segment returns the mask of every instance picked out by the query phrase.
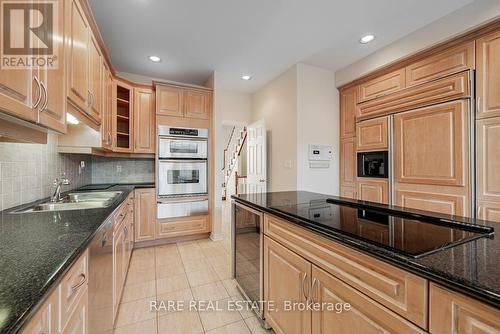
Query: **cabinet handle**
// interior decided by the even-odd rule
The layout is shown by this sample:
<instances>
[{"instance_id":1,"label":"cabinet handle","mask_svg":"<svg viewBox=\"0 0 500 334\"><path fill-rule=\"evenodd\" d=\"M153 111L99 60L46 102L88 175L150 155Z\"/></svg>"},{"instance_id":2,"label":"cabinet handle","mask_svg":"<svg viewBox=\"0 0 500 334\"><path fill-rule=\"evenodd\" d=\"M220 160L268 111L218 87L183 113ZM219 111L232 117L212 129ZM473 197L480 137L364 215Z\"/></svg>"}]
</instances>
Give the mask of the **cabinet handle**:
<instances>
[{"instance_id":1,"label":"cabinet handle","mask_svg":"<svg viewBox=\"0 0 500 334\"><path fill-rule=\"evenodd\" d=\"M83 273L82 273L78 276L82 278L81 279L80 282L73 286L71 288L72 293L73 293L83 285L86 281L86 275Z\"/></svg>"},{"instance_id":2,"label":"cabinet handle","mask_svg":"<svg viewBox=\"0 0 500 334\"><path fill-rule=\"evenodd\" d=\"M36 83L37 83L38 87L38 92L37 96L36 101L33 105L33 108L36 109L41 101L42 91L39 79L38 78L35 74L33 77L33 78Z\"/></svg>"},{"instance_id":3,"label":"cabinet handle","mask_svg":"<svg viewBox=\"0 0 500 334\"><path fill-rule=\"evenodd\" d=\"M307 273L304 273L304 275L302 279L302 292L305 299L306 300L310 299L309 298L309 293L306 294L306 285Z\"/></svg>"},{"instance_id":4,"label":"cabinet handle","mask_svg":"<svg viewBox=\"0 0 500 334\"><path fill-rule=\"evenodd\" d=\"M40 81L41 86L43 91L44 97L45 95L45 100L43 105L40 109L40 112L43 112L46 108L48 105L49 100L48 91L43 81Z\"/></svg>"},{"instance_id":5,"label":"cabinet handle","mask_svg":"<svg viewBox=\"0 0 500 334\"><path fill-rule=\"evenodd\" d=\"M311 289L311 294L310 292L311 298L311 302L315 303L314 298L315 300L316 294L316 286L319 280L316 278L314 278L313 281Z\"/></svg>"}]
</instances>

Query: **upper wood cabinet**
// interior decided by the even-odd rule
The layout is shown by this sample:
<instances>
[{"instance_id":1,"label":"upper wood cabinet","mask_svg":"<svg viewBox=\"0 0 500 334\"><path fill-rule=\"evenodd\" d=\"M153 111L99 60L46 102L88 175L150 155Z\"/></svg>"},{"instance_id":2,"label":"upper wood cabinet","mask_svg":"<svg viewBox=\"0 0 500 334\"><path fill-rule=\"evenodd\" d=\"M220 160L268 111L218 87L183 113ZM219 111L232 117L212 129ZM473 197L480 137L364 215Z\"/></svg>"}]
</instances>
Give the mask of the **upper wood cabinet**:
<instances>
[{"instance_id":1,"label":"upper wood cabinet","mask_svg":"<svg viewBox=\"0 0 500 334\"><path fill-rule=\"evenodd\" d=\"M386 180L378 180L374 179L358 178L357 185L357 195L358 199L366 201L388 204L389 202L389 182Z\"/></svg>"},{"instance_id":2,"label":"upper wood cabinet","mask_svg":"<svg viewBox=\"0 0 500 334\"><path fill-rule=\"evenodd\" d=\"M133 110L134 102L134 90L132 86L125 82L117 80L113 80L113 113L112 121L113 139L113 151L127 153L132 153L134 145L134 114Z\"/></svg>"},{"instance_id":3,"label":"upper wood cabinet","mask_svg":"<svg viewBox=\"0 0 500 334\"><path fill-rule=\"evenodd\" d=\"M156 86L156 113L160 115L169 116L174 116L183 117L183 89L178 87L164 86Z\"/></svg>"},{"instance_id":4,"label":"upper wood cabinet","mask_svg":"<svg viewBox=\"0 0 500 334\"><path fill-rule=\"evenodd\" d=\"M499 146L500 142L500 117L496 118L483 119L476 122L476 172L477 176L476 183L476 196L478 200L489 201L495 201L500 203L500 150Z\"/></svg>"},{"instance_id":5,"label":"upper wood cabinet","mask_svg":"<svg viewBox=\"0 0 500 334\"><path fill-rule=\"evenodd\" d=\"M135 201L135 241L139 242L156 239L155 238L156 204L156 195L155 188L149 188L145 189L137 189L134 191Z\"/></svg>"},{"instance_id":6,"label":"upper wood cabinet","mask_svg":"<svg viewBox=\"0 0 500 334\"><path fill-rule=\"evenodd\" d=\"M406 67L406 86L412 86L433 80L437 78L445 76L469 69L473 69L475 65L474 56L474 42L468 42L425 58Z\"/></svg>"},{"instance_id":7,"label":"upper wood cabinet","mask_svg":"<svg viewBox=\"0 0 500 334\"><path fill-rule=\"evenodd\" d=\"M357 87L355 86L340 91L340 138L350 138L356 136L356 117Z\"/></svg>"},{"instance_id":8,"label":"upper wood cabinet","mask_svg":"<svg viewBox=\"0 0 500 334\"><path fill-rule=\"evenodd\" d=\"M285 302L292 301L306 303L310 295L310 289L311 265L308 261L269 238L265 236L264 241L264 300L269 301L273 301L276 307L279 311L264 307L266 321L270 324L275 332L279 334L304 334L311 333L311 310L282 311L285 309Z\"/></svg>"},{"instance_id":9,"label":"upper wood cabinet","mask_svg":"<svg viewBox=\"0 0 500 334\"><path fill-rule=\"evenodd\" d=\"M390 333L425 333L425 331L382 306L362 293L330 274L313 264L312 269L312 280L317 282L314 286L310 294L314 296L313 302L325 305L322 303L333 305L350 305L350 309L339 312L333 312L326 308L322 308L318 311L312 312L312 333L317 334L340 333L360 333L367 334Z\"/></svg>"},{"instance_id":10,"label":"upper wood cabinet","mask_svg":"<svg viewBox=\"0 0 500 334\"><path fill-rule=\"evenodd\" d=\"M68 47L67 53L68 61L68 69L67 73L68 83L68 90L67 92L69 100L77 107L83 111L87 111L90 96L89 91L89 70L90 30L89 24L78 0L68 0L69 5L68 8L68 29L67 33Z\"/></svg>"},{"instance_id":11,"label":"upper wood cabinet","mask_svg":"<svg viewBox=\"0 0 500 334\"><path fill-rule=\"evenodd\" d=\"M366 101L385 95L392 93L405 88L405 69L403 68L398 70L397 70L362 83L358 87L358 103Z\"/></svg>"},{"instance_id":12,"label":"upper wood cabinet","mask_svg":"<svg viewBox=\"0 0 500 334\"><path fill-rule=\"evenodd\" d=\"M500 116L500 30L483 37L477 40L476 45L477 54L476 59L476 91L477 105L476 118L483 118Z\"/></svg>"},{"instance_id":13,"label":"upper wood cabinet","mask_svg":"<svg viewBox=\"0 0 500 334\"><path fill-rule=\"evenodd\" d=\"M156 85L156 114L166 116L171 116L201 119L208 120L210 117L212 106L212 92L208 90L204 90L198 89L164 85Z\"/></svg>"},{"instance_id":14,"label":"upper wood cabinet","mask_svg":"<svg viewBox=\"0 0 500 334\"><path fill-rule=\"evenodd\" d=\"M134 153L155 153L156 126L155 109L155 95L152 89L142 88L134 88Z\"/></svg>"},{"instance_id":15,"label":"upper wood cabinet","mask_svg":"<svg viewBox=\"0 0 500 334\"><path fill-rule=\"evenodd\" d=\"M185 103L185 107L184 116L189 118L204 119L209 119L211 110L211 92L205 91L190 90L186 90L184 94Z\"/></svg>"},{"instance_id":16,"label":"upper wood cabinet","mask_svg":"<svg viewBox=\"0 0 500 334\"><path fill-rule=\"evenodd\" d=\"M500 310L486 305L470 298L444 288L431 282L430 287L430 331L432 334L467 333L482 333L489 334L500 333Z\"/></svg>"},{"instance_id":17,"label":"upper wood cabinet","mask_svg":"<svg viewBox=\"0 0 500 334\"><path fill-rule=\"evenodd\" d=\"M468 101L455 101L447 103L398 114L394 116L394 151L395 177L397 182L418 184L464 186L466 184L465 175L467 171L468 159L468 123L467 119Z\"/></svg>"},{"instance_id":18,"label":"upper wood cabinet","mask_svg":"<svg viewBox=\"0 0 500 334\"><path fill-rule=\"evenodd\" d=\"M31 69L11 69L13 70L0 69L0 110L12 115L29 121L36 122L38 117L38 110L32 106L41 98L42 91L35 78Z\"/></svg>"},{"instance_id":19,"label":"upper wood cabinet","mask_svg":"<svg viewBox=\"0 0 500 334\"><path fill-rule=\"evenodd\" d=\"M356 182L356 173L357 169L356 162L356 147L355 138L349 138L347 139L342 139L340 142L340 155L341 159L340 172L340 182L342 186L355 186Z\"/></svg>"},{"instance_id":20,"label":"upper wood cabinet","mask_svg":"<svg viewBox=\"0 0 500 334\"><path fill-rule=\"evenodd\" d=\"M102 147L108 150L112 150L113 146L113 102L114 104L113 95L113 78L111 73L107 67L104 67L103 92L103 105L102 114L101 133Z\"/></svg>"},{"instance_id":21,"label":"upper wood cabinet","mask_svg":"<svg viewBox=\"0 0 500 334\"><path fill-rule=\"evenodd\" d=\"M99 122L101 121L101 117L103 105L103 71L104 71L102 55L96 40L91 36L90 40L89 59L89 86L88 91L90 96L89 107L89 112L94 119Z\"/></svg>"},{"instance_id":22,"label":"upper wood cabinet","mask_svg":"<svg viewBox=\"0 0 500 334\"><path fill-rule=\"evenodd\" d=\"M383 150L388 150L388 117L383 117L374 119L364 121L356 124L356 147L358 152L362 151Z\"/></svg>"}]
</instances>

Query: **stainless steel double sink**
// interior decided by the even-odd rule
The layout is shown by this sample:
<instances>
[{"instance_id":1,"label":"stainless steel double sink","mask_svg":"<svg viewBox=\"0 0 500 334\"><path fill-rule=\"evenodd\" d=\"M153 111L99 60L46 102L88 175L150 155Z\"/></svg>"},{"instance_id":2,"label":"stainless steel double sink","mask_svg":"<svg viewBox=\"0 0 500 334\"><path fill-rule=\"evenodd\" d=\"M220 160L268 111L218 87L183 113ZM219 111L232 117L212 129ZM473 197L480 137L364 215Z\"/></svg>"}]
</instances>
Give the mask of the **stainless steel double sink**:
<instances>
[{"instance_id":1,"label":"stainless steel double sink","mask_svg":"<svg viewBox=\"0 0 500 334\"><path fill-rule=\"evenodd\" d=\"M109 207L122 193L122 191L104 191L102 192L80 192L70 193L63 197L61 201L55 202L48 201L46 202L40 203L11 212L13 213L42 212L51 211L56 211L79 210L101 208Z\"/></svg>"}]
</instances>

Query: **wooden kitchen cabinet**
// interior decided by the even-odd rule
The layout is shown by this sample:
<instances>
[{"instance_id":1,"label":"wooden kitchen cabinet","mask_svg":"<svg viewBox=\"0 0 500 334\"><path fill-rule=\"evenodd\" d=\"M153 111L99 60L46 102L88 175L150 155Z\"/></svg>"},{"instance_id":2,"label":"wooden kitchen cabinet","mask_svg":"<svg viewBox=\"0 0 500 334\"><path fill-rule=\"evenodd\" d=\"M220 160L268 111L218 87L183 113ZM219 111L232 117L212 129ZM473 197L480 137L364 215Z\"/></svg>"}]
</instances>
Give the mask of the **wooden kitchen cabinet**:
<instances>
[{"instance_id":1,"label":"wooden kitchen cabinet","mask_svg":"<svg viewBox=\"0 0 500 334\"><path fill-rule=\"evenodd\" d=\"M484 220L500 222L500 202L499 202L476 201L477 211L477 218L480 219Z\"/></svg>"},{"instance_id":2,"label":"wooden kitchen cabinet","mask_svg":"<svg viewBox=\"0 0 500 334\"><path fill-rule=\"evenodd\" d=\"M430 283L430 333L435 334L441 334L458 333L456 334L480 333L489 334L500 333L500 310L491 307L470 298L444 288L434 283Z\"/></svg>"},{"instance_id":3,"label":"wooden kitchen cabinet","mask_svg":"<svg viewBox=\"0 0 500 334\"><path fill-rule=\"evenodd\" d=\"M383 307L376 302L360 292L328 273L313 264L311 279L317 282L311 292L314 303L330 303L344 306L349 303L350 309L337 312L325 309L312 312L312 334L318 334L337 333L354 334L361 333L365 334L376 333L425 333L425 331L389 310Z\"/></svg>"},{"instance_id":4,"label":"wooden kitchen cabinet","mask_svg":"<svg viewBox=\"0 0 500 334\"><path fill-rule=\"evenodd\" d=\"M85 296L88 285L88 252L87 250L72 267L70 271L65 276L60 284L61 288L60 309L60 320L62 328L66 327L66 325L70 320L71 316L77 309L81 299L86 298Z\"/></svg>"},{"instance_id":5,"label":"wooden kitchen cabinet","mask_svg":"<svg viewBox=\"0 0 500 334\"><path fill-rule=\"evenodd\" d=\"M156 219L156 239L178 237L182 236L199 234L206 233L210 232L210 217L207 215L202 215L198 216L191 216L167 219Z\"/></svg>"},{"instance_id":6,"label":"wooden kitchen cabinet","mask_svg":"<svg viewBox=\"0 0 500 334\"><path fill-rule=\"evenodd\" d=\"M135 192L135 229L135 240L138 242L151 240L155 239L156 204L156 192L155 188L135 189Z\"/></svg>"},{"instance_id":7,"label":"wooden kitchen cabinet","mask_svg":"<svg viewBox=\"0 0 500 334\"><path fill-rule=\"evenodd\" d=\"M496 31L481 38L476 41L476 100L477 106L476 117L479 119L500 116L500 31Z\"/></svg>"},{"instance_id":8,"label":"wooden kitchen cabinet","mask_svg":"<svg viewBox=\"0 0 500 334\"><path fill-rule=\"evenodd\" d=\"M127 83L117 80L113 80L113 97L112 95L113 103L112 108L113 118L112 116L113 148L113 152L131 153L133 152L134 142L134 114L133 110L134 100L133 87Z\"/></svg>"},{"instance_id":9,"label":"wooden kitchen cabinet","mask_svg":"<svg viewBox=\"0 0 500 334\"><path fill-rule=\"evenodd\" d=\"M125 234L123 226L113 235L113 315L115 320L116 318L120 303L123 285L125 279L124 275L125 255Z\"/></svg>"},{"instance_id":10,"label":"wooden kitchen cabinet","mask_svg":"<svg viewBox=\"0 0 500 334\"><path fill-rule=\"evenodd\" d=\"M405 88L405 69L403 68L391 72L362 83L358 87L358 103L366 101L386 95L400 90Z\"/></svg>"},{"instance_id":11,"label":"wooden kitchen cabinet","mask_svg":"<svg viewBox=\"0 0 500 334\"><path fill-rule=\"evenodd\" d=\"M61 333L64 334L90 334L88 331L88 289L86 289L83 296L80 299L69 319L67 324L64 328Z\"/></svg>"},{"instance_id":12,"label":"wooden kitchen cabinet","mask_svg":"<svg viewBox=\"0 0 500 334\"><path fill-rule=\"evenodd\" d=\"M406 85L407 87L420 84L442 77L470 69L473 69L475 65L474 41L470 41L459 45L430 56L411 64L406 67Z\"/></svg>"},{"instance_id":13,"label":"wooden kitchen cabinet","mask_svg":"<svg viewBox=\"0 0 500 334\"><path fill-rule=\"evenodd\" d=\"M454 191L448 187L436 186L432 186L422 187L397 184L395 192L395 205L403 207L412 208L421 210L437 212L451 215L466 216L470 216L469 203L469 194L465 191Z\"/></svg>"},{"instance_id":14,"label":"wooden kitchen cabinet","mask_svg":"<svg viewBox=\"0 0 500 334\"><path fill-rule=\"evenodd\" d=\"M156 85L156 113L160 115L169 116L173 116L182 117L184 112L183 107L184 104L183 99L183 89L178 87L165 86L161 85Z\"/></svg>"},{"instance_id":15,"label":"wooden kitchen cabinet","mask_svg":"<svg viewBox=\"0 0 500 334\"><path fill-rule=\"evenodd\" d=\"M134 88L134 153L155 153L156 149L155 145L156 139L155 95L152 89L142 88Z\"/></svg>"},{"instance_id":16,"label":"wooden kitchen cabinet","mask_svg":"<svg viewBox=\"0 0 500 334\"><path fill-rule=\"evenodd\" d=\"M103 107L102 112L101 135L102 147L107 150L112 150L113 146L113 82L113 78L111 73L109 69L105 65L103 76L104 76L103 83L104 81L103 90Z\"/></svg>"},{"instance_id":17,"label":"wooden kitchen cabinet","mask_svg":"<svg viewBox=\"0 0 500 334\"><path fill-rule=\"evenodd\" d=\"M389 202L389 184L388 180L384 179L380 180L378 179L362 178L358 178L357 183L357 199L367 201L388 204Z\"/></svg>"},{"instance_id":18,"label":"wooden kitchen cabinet","mask_svg":"<svg viewBox=\"0 0 500 334\"><path fill-rule=\"evenodd\" d=\"M299 311L285 311L284 306L286 301L299 302L305 303L310 293L310 287L311 265L308 261L282 246L280 244L265 236L264 239L264 300L269 301L273 301L278 310L272 310L265 308L265 316L266 320L272 327L275 332L279 334L304 334L311 333L311 310Z\"/></svg>"},{"instance_id":19,"label":"wooden kitchen cabinet","mask_svg":"<svg viewBox=\"0 0 500 334\"><path fill-rule=\"evenodd\" d=\"M38 334L42 333L49 334L59 334L59 288L56 288L49 297L40 308L37 312L31 319L28 324L21 332L21 334Z\"/></svg>"},{"instance_id":20,"label":"wooden kitchen cabinet","mask_svg":"<svg viewBox=\"0 0 500 334\"><path fill-rule=\"evenodd\" d=\"M90 95L89 112L92 118L99 123L101 122L103 101L102 97L103 93L103 62L102 55L97 42L91 34L90 38L89 49L89 86L88 90Z\"/></svg>"},{"instance_id":21,"label":"wooden kitchen cabinet","mask_svg":"<svg viewBox=\"0 0 500 334\"><path fill-rule=\"evenodd\" d=\"M340 189L340 196L352 199L357 199L357 192L356 187L341 186Z\"/></svg>"},{"instance_id":22,"label":"wooden kitchen cabinet","mask_svg":"<svg viewBox=\"0 0 500 334\"><path fill-rule=\"evenodd\" d=\"M496 202L500 203L500 150L499 146L500 140L500 117L477 120L476 123L476 196L478 200Z\"/></svg>"},{"instance_id":23,"label":"wooden kitchen cabinet","mask_svg":"<svg viewBox=\"0 0 500 334\"><path fill-rule=\"evenodd\" d=\"M357 89L359 89L355 86L344 89L340 91L340 138L350 138L356 136L356 117Z\"/></svg>"},{"instance_id":24,"label":"wooden kitchen cabinet","mask_svg":"<svg viewBox=\"0 0 500 334\"><path fill-rule=\"evenodd\" d=\"M388 150L388 117L382 117L374 119L363 121L356 124L356 148L358 152L378 150Z\"/></svg>"},{"instance_id":25,"label":"wooden kitchen cabinet","mask_svg":"<svg viewBox=\"0 0 500 334\"><path fill-rule=\"evenodd\" d=\"M90 35L90 28L82 8L78 0L68 0L69 6L68 29L67 33L68 43L67 58L68 56L68 69L67 73L68 81L68 98L76 107L85 112L87 111L89 104L89 65Z\"/></svg>"},{"instance_id":26,"label":"wooden kitchen cabinet","mask_svg":"<svg viewBox=\"0 0 500 334\"><path fill-rule=\"evenodd\" d=\"M348 139L342 139L340 142L340 156L341 160L340 171L340 180L341 186L354 187L356 186L357 165L356 162L356 138L350 138Z\"/></svg>"},{"instance_id":27,"label":"wooden kitchen cabinet","mask_svg":"<svg viewBox=\"0 0 500 334\"><path fill-rule=\"evenodd\" d=\"M0 69L0 107L2 111L25 120L35 122L38 116L38 110L32 107L36 100L37 100L41 93L33 75L31 69L18 69L12 70Z\"/></svg>"},{"instance_id":28,"label":"wooden kitchen cabinet","mask_svg":"<svg viewBox=\"0 0 500 334\"><path fill-rule=\"evenodd\" d=\"M460 186L465 186L468 169L468 123L467 119L468 102L464 101L451 102L394 115L394 157L396 182L418 184Z\"/></svg>"},{"instance_id":29,"label":"wooden kitchen cabinet","mask_svg":"<svg viewBox=\"0 0 500 334\"><path fill-rule=\"evenodd\" d=\"M189 90L185 90L184 95L185 109L184 113L184 117L190 118L203 119L209 119L211 111L211 92L207 91Z\"/></svg>"}]
</instances>

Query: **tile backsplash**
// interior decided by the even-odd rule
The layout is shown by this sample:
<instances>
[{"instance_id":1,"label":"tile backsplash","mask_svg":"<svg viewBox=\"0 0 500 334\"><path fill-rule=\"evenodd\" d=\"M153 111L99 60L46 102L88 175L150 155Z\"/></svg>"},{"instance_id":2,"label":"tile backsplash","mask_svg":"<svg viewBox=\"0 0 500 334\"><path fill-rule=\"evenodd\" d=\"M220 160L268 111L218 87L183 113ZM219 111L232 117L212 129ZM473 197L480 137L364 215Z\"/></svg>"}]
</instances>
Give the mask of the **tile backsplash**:
<instances>
[{"instance_id":1,"label":"tile backsplash","mask_svg":"<svg viewBox=\"0 0 500 334\"><path fill-rule=\"evenodd\" d=\"M53 180L64 173L70 180L70 185L62 187L62 191L66 191L91 183L91 157L86 155L80 155L58 154L57 149L57 134L48 134L48 144L0 143L0 211L15 206L51 196L53 192ZM82 160L85 164L85 168L79 168Z\"/></svg>"},{"instance_id":2,"label":"tile backsplash","mask_svg":"<svg viewBox=\"0 0 500 334\"><path fill-rule=\"evenodd\" d=\"M154 159L141 159L119 158L112 158L93 156L92 159L92 183L127 183L150 182L154 182L154 176L155 170Z\"/></svg>"},{"instance_id":3,"label":"tile backsplash","mask_svg":"<svg viewBox=\"0 0 500 334\"><path fill-rule=\"evenodd\" d=\"M93 183L129 183L154 182L154 159L111 158L77 154L61 154L57 152L57 145L58 137L54 134L48 134L48 144L0 143L0 211L16 206L51 196L54 190L53 183L55 178L65 174L70 181L70 185L61 187L63 192ZM82 160L85 165L83 169L80 164Z\"/></svg>"}]
</instances>

